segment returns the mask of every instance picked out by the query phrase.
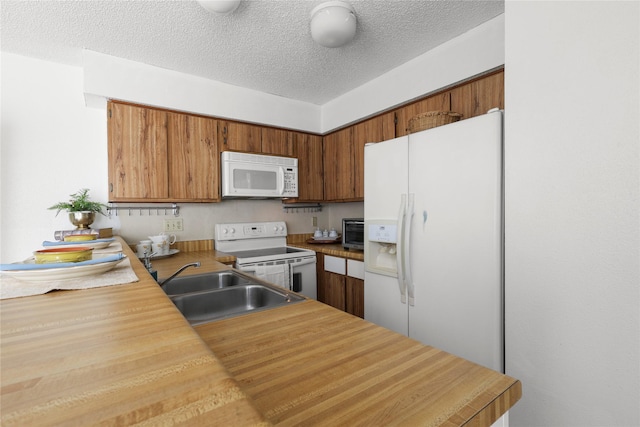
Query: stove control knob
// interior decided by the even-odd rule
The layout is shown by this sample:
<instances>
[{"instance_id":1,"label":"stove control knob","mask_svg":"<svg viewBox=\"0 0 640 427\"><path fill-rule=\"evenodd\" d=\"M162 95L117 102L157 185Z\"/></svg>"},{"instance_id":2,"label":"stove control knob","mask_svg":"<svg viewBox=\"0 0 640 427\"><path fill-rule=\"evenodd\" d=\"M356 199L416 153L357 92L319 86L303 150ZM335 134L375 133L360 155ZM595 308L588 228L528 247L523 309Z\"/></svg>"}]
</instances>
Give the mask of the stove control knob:
<instances>
[{"instance_id":1,"label":"stove control knob","mask_svg":"<svg viewBox=\"0 0 640 427\"><path fill-rule=\"evenodd\" d=\"M235 233L235 229L233 227L229 229L229 230L231 234Z\"/></svg>"}]
</instances>

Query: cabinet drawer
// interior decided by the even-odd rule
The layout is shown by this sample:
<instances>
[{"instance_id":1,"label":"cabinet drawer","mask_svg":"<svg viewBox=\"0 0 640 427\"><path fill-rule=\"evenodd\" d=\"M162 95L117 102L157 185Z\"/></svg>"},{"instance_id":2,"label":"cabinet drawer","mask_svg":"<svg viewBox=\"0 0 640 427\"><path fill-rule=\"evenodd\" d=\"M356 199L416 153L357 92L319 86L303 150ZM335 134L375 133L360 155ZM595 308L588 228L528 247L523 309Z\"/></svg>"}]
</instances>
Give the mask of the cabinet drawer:
<instances>
[{"instance_id":1,"label":"cabinet drawer","mask_svg":"<svg viewBox=\"0 0 640 427\"><path fill-rule=\"evenodd\" d=\"M347 259L347 275L359 279L364 280L364 262L350 259Z\"/></svg>"},{"instance_id":2,"label":"cabinet drawer","mask_svg":"<svg viewBox=\"0 0 640 427\"><path fill-rule=\"evenodd\" d=\"M333 272L337 274L346 275L346 266L345 259L326 255L324 257L324 267L325 271Z\"/></svg>"}]
</instances>

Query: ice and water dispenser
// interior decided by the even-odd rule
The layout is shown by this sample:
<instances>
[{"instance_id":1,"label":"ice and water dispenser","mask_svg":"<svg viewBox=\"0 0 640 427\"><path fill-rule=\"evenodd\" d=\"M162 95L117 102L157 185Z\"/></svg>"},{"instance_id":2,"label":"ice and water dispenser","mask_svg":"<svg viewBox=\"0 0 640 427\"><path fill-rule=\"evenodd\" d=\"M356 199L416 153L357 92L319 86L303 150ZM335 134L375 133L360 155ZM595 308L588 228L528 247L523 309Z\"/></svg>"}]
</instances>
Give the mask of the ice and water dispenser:
<instances>
[{"instance_id":1,"label":"ice and water dispenser","mask_svg":"<svg viewBox=\"0 0 640 427\"><path fill-rule=\"evenodd\" d=\"M397 276L397 234L398 236L397 222L392 220L379 220L377 221L365 222L365 270L372 272L392 276Z\"/></svg>"}]
</instances>

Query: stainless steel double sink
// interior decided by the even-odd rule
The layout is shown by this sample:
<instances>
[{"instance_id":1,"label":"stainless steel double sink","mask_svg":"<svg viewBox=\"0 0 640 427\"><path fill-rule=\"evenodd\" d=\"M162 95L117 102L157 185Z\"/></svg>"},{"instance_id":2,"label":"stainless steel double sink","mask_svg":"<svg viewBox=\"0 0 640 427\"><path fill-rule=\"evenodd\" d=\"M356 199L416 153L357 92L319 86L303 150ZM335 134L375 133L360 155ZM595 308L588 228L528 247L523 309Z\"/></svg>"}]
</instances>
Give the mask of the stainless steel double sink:
<instances>
[{"instance_id":1,"label":"stainless steel double sink","mask_svg":"<svg viewBox=\"0 0 640 427\"><path fill-rule=\"evenodd\" d=\"M165 292L191 325L195 325L236 316L279 307L304 300L305 298L288 290L272 285L268 285L251 276L232 270L221 271L174 278L162 287Z\"/></svg>"}]
</instances>

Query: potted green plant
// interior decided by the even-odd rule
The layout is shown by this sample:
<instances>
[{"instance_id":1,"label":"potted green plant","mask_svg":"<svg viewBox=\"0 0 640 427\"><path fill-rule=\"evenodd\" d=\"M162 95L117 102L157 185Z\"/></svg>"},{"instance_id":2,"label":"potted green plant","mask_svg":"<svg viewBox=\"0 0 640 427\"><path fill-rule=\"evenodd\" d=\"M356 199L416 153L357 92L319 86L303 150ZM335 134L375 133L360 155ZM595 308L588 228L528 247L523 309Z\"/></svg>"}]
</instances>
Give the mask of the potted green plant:
<instances>
[{"instance_id":1,"label":"potted green plant","mask_svg":"<svg viewBox=\"0 0 640 427\"><path fill-rule=\"evenodd\" d=\"M60 211L65 210L69 212L69 221L79 229L88 229L95 219L95 214L99 213L104 215L103 209L107 207L105 204L89 200L88 189L82 189L71 195L69 201L65 202L60 202L48 208L52 210L57 209L56 217Z\"/></svg>"}]
</instances>

